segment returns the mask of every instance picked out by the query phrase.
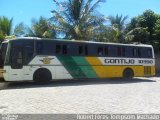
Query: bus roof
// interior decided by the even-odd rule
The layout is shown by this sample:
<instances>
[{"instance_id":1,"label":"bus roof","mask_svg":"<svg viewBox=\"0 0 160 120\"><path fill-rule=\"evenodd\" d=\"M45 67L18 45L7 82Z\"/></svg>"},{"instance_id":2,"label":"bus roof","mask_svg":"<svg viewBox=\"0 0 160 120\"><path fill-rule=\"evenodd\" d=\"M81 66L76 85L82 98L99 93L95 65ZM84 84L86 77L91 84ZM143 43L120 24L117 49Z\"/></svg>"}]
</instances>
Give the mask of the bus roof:
<instances>
[{"instance_id":1,"label":"bus roof","mask_svg":"<svg viewBox=\"0 0 160 120\"><path fill-rule=\"evenodd\" d=\"M144 44L136 42L137 43L127 44L117 43L107 42L103 42L89 41L77 40L73 40L61 39L57 39L45 38L31 37L20 37L12 39L7 39L1 43L6 43L12 40L23 40L21 39L30 40L52 40L59 41L72 42L87 43L101 44L112 45L119 45L128 46L132 46L147 47L152 47L152 45Z\"/></svg>"}]
</instances>

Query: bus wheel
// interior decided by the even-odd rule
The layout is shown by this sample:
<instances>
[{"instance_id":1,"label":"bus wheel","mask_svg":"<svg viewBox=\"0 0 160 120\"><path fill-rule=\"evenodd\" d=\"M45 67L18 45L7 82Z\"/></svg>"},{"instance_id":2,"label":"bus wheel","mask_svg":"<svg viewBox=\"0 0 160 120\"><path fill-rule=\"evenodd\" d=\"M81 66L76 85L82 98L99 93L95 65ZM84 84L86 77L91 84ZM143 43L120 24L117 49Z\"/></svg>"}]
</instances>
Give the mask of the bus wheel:
<instances>
[{"instance_id":1,"label":"bus wheel","mask_svg":"<svg viewBox=\"0 0 160 120\"><path fill-rule=\"evenodd\" d=\"M41 68L37 70L36 71L33 76L33 80L38 83L44 83L49 82L52 78L51 72L47 69L45 68Z\"/></svg>"},{"instance_id":2,"label":"bus wheel","mask_svg":"<svg viewBox=\"0 0 160 120\"><path fill-rule=\"evenodd\" d=\"M133 78L134 77L134 73L132 69L128 68L124 70L123 74L123 78Z\"/></svg>"}]
</instances>

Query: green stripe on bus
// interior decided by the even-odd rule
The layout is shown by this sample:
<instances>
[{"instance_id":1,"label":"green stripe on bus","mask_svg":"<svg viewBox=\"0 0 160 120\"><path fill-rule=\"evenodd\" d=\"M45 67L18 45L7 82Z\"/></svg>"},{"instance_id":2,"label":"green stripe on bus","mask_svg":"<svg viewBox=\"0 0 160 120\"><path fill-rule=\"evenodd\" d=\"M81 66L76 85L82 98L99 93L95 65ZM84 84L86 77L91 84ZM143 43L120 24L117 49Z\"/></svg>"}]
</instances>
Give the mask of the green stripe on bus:
<instances>
[{"instance_id":1,"label":"green stripe on bus","mask_svg":"<svg viewBox=\"0 0 160 120\"><path fill-rule=\"evenodd\" d=\"M74 60L71 56L57 56L58 59L70 74L73 78L86 78L86 76L81 69Z\"/></svg>"},{"instance_id":2,"label":"green stripe on bus","mask_svg":"<svg viewBox=\"0 0 160 120\"><path fill-rule=\"evenodd\" d=\"M88 78L97 78L97 74L96 73L92 67L85 58L86 57L80 57L82 56L78 57L72 57L76 63L78 65L79 65L80 68L86 76Z\"/></svg>"}]
</instances>

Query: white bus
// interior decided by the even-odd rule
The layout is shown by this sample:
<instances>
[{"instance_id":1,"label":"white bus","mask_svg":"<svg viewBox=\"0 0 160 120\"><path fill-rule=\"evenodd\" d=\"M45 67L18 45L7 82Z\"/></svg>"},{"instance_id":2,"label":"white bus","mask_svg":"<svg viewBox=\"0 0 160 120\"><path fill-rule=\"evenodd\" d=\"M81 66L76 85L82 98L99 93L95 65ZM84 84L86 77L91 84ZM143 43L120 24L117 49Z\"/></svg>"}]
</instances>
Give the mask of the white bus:
<instances>
[{"instance_id":1,"label":"white bus","mask_svg":"<svg viewBox=\"0 0 160 120\"><path fill-rule=\"evenodd\" d=\"M9 82L18 81L30 81L45 82L50 80L71 79L76 79L99 78L105 78L122 77L129 78L141 76L155 76L155 59L153 47L151 45L137 44L121 44L115 43L95 42L87 41L65 40L42 39L40 38L17 38L15 39L9 40L2 43L0 51L1 51L0 63L1 71L1 77L4 77L3 81L11 81Z\"/></svg>"}]
</instances>

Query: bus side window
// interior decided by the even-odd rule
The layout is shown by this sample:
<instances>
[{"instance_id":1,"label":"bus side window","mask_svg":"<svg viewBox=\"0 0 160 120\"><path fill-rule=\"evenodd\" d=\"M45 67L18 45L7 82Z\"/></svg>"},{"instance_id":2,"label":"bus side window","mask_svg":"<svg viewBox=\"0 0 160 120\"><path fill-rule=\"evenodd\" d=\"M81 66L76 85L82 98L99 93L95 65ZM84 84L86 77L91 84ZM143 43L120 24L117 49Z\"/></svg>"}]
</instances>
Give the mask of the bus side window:
<instances>
[{"instance_id":1,"label":"bus side window","mask_svg":"<svg viewBox=\"0 0 160 120\"><path fill-rule=\"evenodd\" d=\"M141 57L141 48L138 48L138 57Z\"/></svg>"},{"instance_id":2,"label":"bus side window","mask_svg":"<svg viewBox=\"0 0 160 120\"><path fill-rule=\"evenodd\" d=\"M153 57L152 53L152 49L150 48L148 48L147 51L147 56L148 58L152 58Z\"/></svg>"},{"instance_id":3,"label":"bus side window","mask_svg":"<svg viewBox=\"0 0 160 120\"><path fill-rule=\"evenodd\" d=\"M56 54L60 54L61 52L61 46L60 45L56 45Z\"/></svg>"},{"instance_id":4,"label":"bus side window","mask_svg":"<svg viewBox=\"0 0 160 120\"><path fill-rule=\"evenodd\" d=\"M47 55L51 55L55 54L55 47L54 42L49 42L51 41L48 42L44 42L43 53L43 54Z\"/></svg>"},{"instance_id":5,"label":"bus side window","mask_svg":"<svg viewBox=\"0 0 160 120\"><path fill-rule=\"evenodd\" d=\"M63 54L67 54L67 45L63 45L62 48L62 52Z\"/></svg>"},{"instance_id":6,"label":"bus side window","mask_svg":"<svg viewBox=\"0 0 160 120\"><path fill-rule=\"evenodd\" d=\"M122 47L121 51L122 49L122 56L125 57L126 55L126 51L125 47Z\"/></svg>"},{"instance_id":7,"label":"bus side window","mask_svg":"<svg viewBox=\"0 0 160 120\"><path fill-rule=\"evenodd\" d=\"M105 47L104 51L106 52L104 52L107 57L109 54L109 48L107 47Z\"/></svg>"},{"instance_id":8,"label":"bus side window","mask_svg":"<svg viewBox=\"0 0 160 120\"><path fill-rule=\"evenodd\" d=\"M117 47L117 56L120 56L118 57L122 56L122 48L121 47Z\"/></svg>"},{"instance_id":9,"label":"bus side window","mask_svg":"<svg viewBox=\"0 0 160 120\"><path fill-rule=\"evenodd\" d=\"M85 55L88 55L88 46L86 44L85 49Z\"/></svg>"},{"instance_id":10,"label":"bus side window","mask_svg":"<svg viewBox=\"0 0 160 120\"><path fill-rule=\"evenodd\" d=\"M109 47L109 56L112 57L117 57L117 49L115 48L118 48L114 45L110 46Z\"/></svg>"},{"instance_id":11,"label":"bus side window","mask_svg":"<svg viewBox=\"0 0 160 120\"><path fill-rule=\"evenodd\" d=\"M36 51L38 55L43 54L43 43L41 42L37 42Z\"/></svg>"},{"instance_id":12,"label":"bus side window","mask_svg":"<svg viewBox=\"0 0 160 120\"><path fill-rule=\"evenodd\" d=\"M97 50L97 54L98 56L102 56L103 54L103 47L101 46L102 47L98 47Z\"/></svg>"},{"instance_id":13,"label":"bus side window","mask_svg":"<svg viewBox=\"0 0 160 120\"><path fill-rule=\"evenodd\" d=\"M137 57L137 49L135 48L133 48L133 57Z\"/></svg>"},{"instance_id":14,"label":"bus side window","mask_svg":"<svg viewBox=\"0 0 160 120\"><path fill-rule=\"evenodd\" d=\"M84 51L83 46L78 46L78 51L79 55L83 55Z\"/></svg>"},{"instance_id":15,"label":"bus side window","mask_svg":"<svg viewBox=\"0 0 160 120\"><path fill-rule=\"evenodd\" d=\"M30 44L26 45L25 45L23 49L24 50L23 53L23 58L24 56L23 62L24 64L28 64L28 63L33 57L33 53L34 49L33 51L33 45L28 45Z\"/></svg>"},{"instance_id":16,"label":"bus side window","mask_svg":"<svg viewBox=\"0 0 160 120\"><path fill-rule=\"evenodd\" d=\"M124 46L120 47L118 45L117 50L117 56L120 57L124 57L125 55L125 47Z\"/></svg>"},{"instance_id":17,"label":"bus side window","mask_svg":"<svg viewBox=\"0 0 160 120\"><path fill-rule=\"evenodd\" d=\"M133 57L141 57L141 48L133 48Z\"/></svg>"}]
</instances>

